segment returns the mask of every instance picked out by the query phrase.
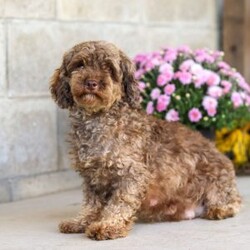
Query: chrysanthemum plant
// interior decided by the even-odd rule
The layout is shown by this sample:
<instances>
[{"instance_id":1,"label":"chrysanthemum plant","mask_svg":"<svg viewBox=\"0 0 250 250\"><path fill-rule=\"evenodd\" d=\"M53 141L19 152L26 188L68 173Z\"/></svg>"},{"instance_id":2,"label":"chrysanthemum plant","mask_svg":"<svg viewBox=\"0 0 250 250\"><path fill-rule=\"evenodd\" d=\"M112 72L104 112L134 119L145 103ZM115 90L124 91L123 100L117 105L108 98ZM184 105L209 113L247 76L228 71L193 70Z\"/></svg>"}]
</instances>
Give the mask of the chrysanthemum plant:
<instances>
[{"instance_id":1,"label":"chrysanthemum plant","mask_svg":"<svg viewBox=\"0 0 250 250\"><path fill-rule=\"evenodd\" d=\"M138 54L134 59L137 68L135 76L139 81L142 105L148 114L152 114L160 118L170 121L178 121L195 129L204 129L209 128L220 129L224 127L231 129L243 125L245 122L250 121L250 87L240 73L223 61L223 52L204 49L198 49L193 51L186 46L182 46L176 49L170 48L165 48L159 51L143 54Z\"/></svg>"}]
</instances>

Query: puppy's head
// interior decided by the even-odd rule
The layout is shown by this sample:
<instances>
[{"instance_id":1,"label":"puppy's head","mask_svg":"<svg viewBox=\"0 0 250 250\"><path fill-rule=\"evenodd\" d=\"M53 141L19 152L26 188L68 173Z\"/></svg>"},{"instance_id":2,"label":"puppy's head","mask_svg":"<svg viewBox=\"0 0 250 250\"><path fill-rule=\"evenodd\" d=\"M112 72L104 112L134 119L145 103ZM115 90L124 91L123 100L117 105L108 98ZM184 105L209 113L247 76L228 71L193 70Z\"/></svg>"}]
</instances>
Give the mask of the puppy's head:
<instances>
[{"instance_id":1,"label":"puppy's head","mask_svg":"<svg viewBox=\"0 0 250 250\"><path fill-rule=\"evenodd\" d=\"M50 90L54 99L61 108L71 108L74 106L80 107L91 113L109 109L116 101L122 100L126 102L132 107L139 107L139 93L136 81L134 77L134 66L127 56L113 44L102 41L92 41L90 42L85 42L75 46L72 49L65 53L61 67L57 69L51 79Z\"/></svg>"}]
</instances>

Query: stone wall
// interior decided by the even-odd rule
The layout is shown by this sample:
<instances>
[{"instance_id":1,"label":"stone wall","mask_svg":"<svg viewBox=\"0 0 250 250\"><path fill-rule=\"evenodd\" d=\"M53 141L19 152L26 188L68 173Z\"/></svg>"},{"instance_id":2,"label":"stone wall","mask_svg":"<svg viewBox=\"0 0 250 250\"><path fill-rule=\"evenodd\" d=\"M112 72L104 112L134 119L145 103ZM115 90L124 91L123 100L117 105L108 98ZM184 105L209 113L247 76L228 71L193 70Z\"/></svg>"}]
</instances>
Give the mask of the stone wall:
<instances>
[{"instance_id":1,"label":"stone wall","mask_svg":"<svg viewBox=\"0 0 250 250\"><path fill-rule=\"evenodd\" d=\"M86 40L102 39L114 42L132 56L139 52L152 50L164 45L174 46L183 44L187 44L194 48L203 47L216 48L218 34L216 0L118 0L4 0L0 0L0 202L7 202L78 187L81 182L79 178L69 167L69 162L67 156L67 147L65 142L65 132L68 128L67 112L58 110L50 98L48 90L48 83L54 69L60 65L62 53L76 43Z\"/></svg>"}]
</instances>

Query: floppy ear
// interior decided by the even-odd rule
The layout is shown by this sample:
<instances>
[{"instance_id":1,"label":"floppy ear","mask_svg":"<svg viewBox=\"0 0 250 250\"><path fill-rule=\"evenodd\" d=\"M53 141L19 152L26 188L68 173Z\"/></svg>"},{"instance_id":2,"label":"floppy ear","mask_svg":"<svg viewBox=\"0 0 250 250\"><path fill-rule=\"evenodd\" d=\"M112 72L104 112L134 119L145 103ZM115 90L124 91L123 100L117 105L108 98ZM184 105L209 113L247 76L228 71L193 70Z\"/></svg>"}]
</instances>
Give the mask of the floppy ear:
<instances>
[{"instance_id":1,"label":"floppy ear","mask_svg":"<svg viewBox=\"0 0 250 250\"><path fill-rule=\"evenodd\" d=\"M69 53L65 54L62 65L59 69L56 69L50 81L50 90L53 98L60 108L64 109L66 108L70 108L73 106L74 102L73 97L71 93L69 82L70 81L70 77L67 71L66 65L68 64L69 59L73 58L71 57L73 56Z\"/></svg>"},{"instance_id":2,"label":"floppy ear","mask_svg":"<svg viewBox=\"0 0 250 250\"><path fill-rule=\"evenodd\" d=\"M122 84L124 89L125 95L125 101L130 104L131 107L138 108L140 107L140 103L139 92L138 84L136 80L134 75L135 71L135 67L134 65L128 57L122 52L120 52L120 56L121 60L120 62L120 66L122 73Z\"/></svg>"}]
</instances>

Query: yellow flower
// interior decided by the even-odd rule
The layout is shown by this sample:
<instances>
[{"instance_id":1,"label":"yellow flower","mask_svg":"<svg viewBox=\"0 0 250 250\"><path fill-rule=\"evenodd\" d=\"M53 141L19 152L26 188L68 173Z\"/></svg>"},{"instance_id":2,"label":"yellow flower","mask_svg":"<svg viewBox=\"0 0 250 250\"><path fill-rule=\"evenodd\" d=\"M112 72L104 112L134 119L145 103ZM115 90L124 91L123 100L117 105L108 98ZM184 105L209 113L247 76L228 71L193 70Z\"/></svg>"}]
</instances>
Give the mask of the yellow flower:
<instances>
[{"instance_id":1,"label":"yellow flower","mask_svg":"<svg viewBox=\"0 0 250 250\"><path fill-rule=\"evenodd\" d=\"M250 129L250 123L245 126L246 127L236 129L232 131L230 131L226 128L224 128L218 131L216 131L216 145L219 150L223 153L225 153L231 155L232 157L233 162L237 165L241 165L246 163L250 158L250 133L248 132Z\"/></svg>"}]
</instances>

